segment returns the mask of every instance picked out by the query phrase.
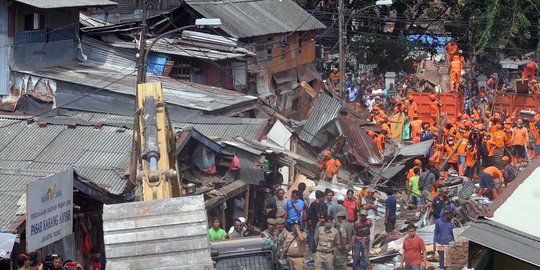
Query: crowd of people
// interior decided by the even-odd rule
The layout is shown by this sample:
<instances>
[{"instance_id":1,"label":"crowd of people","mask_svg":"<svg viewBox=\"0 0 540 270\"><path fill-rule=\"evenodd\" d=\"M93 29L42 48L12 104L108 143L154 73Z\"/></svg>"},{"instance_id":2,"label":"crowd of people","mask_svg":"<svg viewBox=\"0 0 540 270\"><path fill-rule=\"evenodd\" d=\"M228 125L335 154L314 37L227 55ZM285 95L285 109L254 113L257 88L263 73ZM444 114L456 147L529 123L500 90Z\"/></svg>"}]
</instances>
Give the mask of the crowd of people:
<instances>
[{"instance_id":1,"label":"crowd of people","mask_svg":"<svg viewBox=\"0 0 540 270\"><path fill-rule=\"evenodd\" d=\"M19 254L16 258L17 266L19 270L100 270L105 269L104 259L101 252L97 247L91 248L86 265L79 262L70 260L65 260L60 254L48 254L40 261L38 258L38 253L32 252L28 254L24 253Z\"/></svg>"}]
</instances>

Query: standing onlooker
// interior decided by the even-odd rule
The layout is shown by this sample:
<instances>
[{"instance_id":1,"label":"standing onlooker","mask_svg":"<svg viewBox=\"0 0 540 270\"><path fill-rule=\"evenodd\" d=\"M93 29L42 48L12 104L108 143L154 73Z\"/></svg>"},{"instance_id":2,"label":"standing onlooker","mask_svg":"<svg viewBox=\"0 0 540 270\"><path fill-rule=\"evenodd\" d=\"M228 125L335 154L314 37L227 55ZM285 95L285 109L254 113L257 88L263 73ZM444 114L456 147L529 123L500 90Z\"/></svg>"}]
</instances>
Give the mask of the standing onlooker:
<instances>
[{"instance_id":1,"label":"standing onlooker","mask_svg":"<svg viewBox=\"0 0 540 270\"><path fill-rule=\"evenodd\" d=\"M240 226L242 230L242 235L245 231L246 229L245 222L246 224L246 219L243 217L239 217L237 220L240 221ZM235 223L236 220L235 220L234 220L232 225L227 233L230 239L232 233L233 233L236 228Z\"/></svg>"},{"instance_id":2,"label":"standing onlooker","mask_svg":"<svg viewBox=\"0 0 540 270\"><path fill-rule=\"evenodd\" d=\"M258 223L259 225L263 230L266 229L266 220L269 218L274 218L276 217L277 207L275 198L271 195L271 191L268 187L263 190L263 197L264 199L262 203L263 203L262 210L262 217L258 219Z\"/></svg>"},{"instance_id":3,"label":"standing onlooker","mask_svg":"<svg viewBox=\"0 0 540 270\"><path fill-rule=\"evenodd\" d=\"M368 187L366 196L363 196L362 201L362 208L367 211L367 216L371 218L375 217L377 212L377 208L376 199L374 196L375 191L373 188L369 188Z\"/></svg>"},{"instance_id":4,"label":"standing onlooker","mask_svg":"<svg viewBox=\"0 0 540 270\"><path fill-rule=\"evenodd\" d=\"M324 269L327 270L332 270L333 268L334 255L333 252L336 247L340 246L339 232L334 228L332 222L328 216L325 221L324 226L320 227L315 236L315 238L317 245L317 251L315 255L315 268L318 270Z\"/></svg>"},{"instance_id":5,"label":"standing onlooker","mask_svg":"<svg viewBox=\"0 0 540 270\"><path fill-rule=\"evenodd\" d=\"M243 196L244 195L238 195L233 201L233 212L232 219L234 220L244 216L245 214L245 200Z\"/></svg>"},{"instance_id":6,"label":"standing onlooker","mask_svg":"<svg viewBox=\"0 0 540 270\"><path fill-rule=\"evenodd\" d=\"M422 200L421 193L419 187L419 175L420 169L418 168L414 168L413 173L414 171L414 175L409 179L408 187L408 191L409 189L412 199L412 203L415 207L416 205L416 210L419 211L422 205Z\"/></svg>"},{"instance_id":7,"label":"standing onlooker","mask_svg":"<svg viewBox=\"0 0 540 270\"><path fill-rule=\"evenodd\" d=\"M252 220L248 220L247 225L247 227L243 234L243 237L258 236L261 234L261 233L258 228L257 228Z\"/></svg>"},{"instance_id":8,"label":"standing onlooker","mask_svg":"<svg viewBox=\"0 0 540 270\"><path fill-rule=\"evenodd\" d=\"M347 220L353 223L356 221L357 204L358 204L354 196L354 192L352 189L348 189L346 195L347 193L347 195L344 202L343 201L343 206L345 207L347 214Z\"/></svg>"},{"instance_id":9,"label":"standing onlooker","mask_svg":"<svg viewBox=\"0 0 540 270\"><path fill-rule=\"evenodd\" d=\"M328 211L330 217L335 221L337 220L337 215L339 212L346 211L346 209L343 205L345 198L342 194L339 194L337 197L337 204L333 204L329 210Z\"/></svg>"},{"instance_id":10,"label":"standing onlooker","mask_svg":"<svg viewBox=\"0 0 540 270\"><path fill-rule=\"evenodd\" d=\"M280 188L276 190L276 218L285 218L286 214L286 207L287 201L284 197L285 192L284 189Z\"/></svg>"},{"instance_id":11,"label":"standing onlooker","mask_svg":"<svg viewBox=\"0 0 540 270\"><path fill-rule=\"evenodd\" d=\"M261 233L261 237L272 240L275 243L279 234L279 231L276 230L276 223L275 219L271 218L270 218L268 219L267 220L267 229Z\"/></svg>"},{"instance_id":12,"label":"standing onlooker","mask_svg":"<svg viewBox=\"0 0 540 270\"><path fill-rule=\"evenodd\" d=\"M234 228L233 232L230 233L229 237L230 239L234 239L243 238L245 230L245 229L242 224L242 221L238 220L240 219L235 219L237 220L234 220Z\"/></svg>"},{"instance_id":13,"label":"standing onlooker","mask_svg":"<svg viewBox=\"0 0 540 270\"><path fill-rule=\"evenodd\" d=\"M334 191L330 189L327 188L325 191L326 197L325 202L327 206L328 211L327 211L326 215L330 216L330 210L333 205L337 203L338 202L334 201Z\"/></svg>"},{"instance_id":14,"label":"standing onlooker","mask_svg":"<svg viewBox=\"0 0 540 270\"><path fill-rule=\"evenodd\" d=\"M396 220L397 202L396 198L392 195L394 195L394 192L391 188L387 193L388 196L385 203L386 204L385 221L385 228L387 233L389 234L393 234L394 232Z\"/></svg>"},{"instance_id":15,"label":"standing onlooker","mask_svg":"<svg viewBox=\"0 0 540 270\"><path fill-rule=\"evenodd\" d=\"M435 221L441 218L441 210L445 209L446 207L450 207L451 203L451 202L447 195L448 191L446 187L442 187L444 188L440 188L437 197L434 198L433 203L433 214L432 212Z\"/></svg>"},{"instance_id":16,"label":"standing onlooker","mask_svg":"<svg viewBox=\"0 0 540 270\"><path fill-rule=\"evenodd\" d=\"M286 208L287 214L287 221L286 226L287 230L291 231L291 227L295 220L296 221L300 221L301 223L302 217L302 213L304 209L304 204L303 200L300 199L301 195L299 191L295 189L292 193L291 200L290 198L287 202Z\"/></svg>"},{"instance_id":17,"label":"standing onlooker","mask_svg":"<svg viewBox=\"0 0 540 270\"><path fill-rule=\"evenodd\" d=\"M403 255L401 261L401 268L407 270L419 270L427 266L427 254L425 244L422 238L416 235L416 228L414 224L409 224L407 227L407 233L408 237L405 238L403 242Z\"/></svg>"},{"instance_id":18,"label":"standing onlooker","mask_svg":"<svg viewBox=\"0 0 540 270\"><path fill-rule=\"evenodd\" d=\"M445 252L444 248L453 242L454 240L453 230L454 226L452 222L452 210L449 208L445 208L443 211L443 217L438 219L435 223L435 227L433 243L433 251L437 251L439 255L439 269L445 269L444 260Z\"/></svg>"},{"instance_id":19,"label":"standing onlooker","mask_svg":"<svg viewBox=\"0 0 540 270\"><path fill-rule=\"evenodd\" d=\"M23 253L22 253L18 255L16 261L17 261L17 265L19 270L25 270L29 269L30 265L29 260L27 255Z\"/></svg>"},{"instance_id":20,"label":"standing onlooker","mask_svg":"<svg viewBox=\"0 0 540 270\"><path fill-rule=\"evenodd\" d=\"M369 247L370 237L370 233L372 225L373 225L371 219L368 218L367 215L368 214L366 210L360 210L360 219L354 223L355 234L352 239L353 255L353 270L366 270L368 265Z\"/></svg>"},{"instance_id":21,"label":"standing onlooker","mask_svg":"<svg viewBox=\"0 0 540 270\"><path fill-rule=\"evenodd\" d=\"M219 218L213 218L212 221L212 227L209 229L208 234L209 232L210 241L216 241L223 240L226 238L227 234L224 229L221 228L220 225L221 226Z\"/></svg>"},{"instance_id":22,"label":"standing onlooker","mask_svg":"<svg viewBox=\"0 0 540 270\"><path fill-rule=\"evenodd\" d=\"M286 254L288 259L289 265L291 270L303 270L304 266L304 256L306 252L307 244L307 234L302 231L301 225L299 221L295 221L292 226L292 232L288 233L283 244L284 251L282 257Z\"/></svg>"},{"instance_id":23,"label":"standing onlooker","mask_svg":"<svg viewBox=\"0 0 540 270\"><path fill-rule=\"evenodd\" d=\"M348 255L351 250L351 242L354 231L353 225L347 219L347 213L344 211L337 213L337 218L340 238L341 244L341 248L337 249L336 252L334 262L334 270L347 270Z\"/></svg>"},{"instance_id":24,"label":"standing onlooker","mask_svg":"<svg viewBox=\"0 0 540 270\"><path fill-rule=\"evenodd\" d=\"M315 194L316 200L310 204L307 215L308 215L308 231L309 233L308 238L309 242L309 246L311 253L316 253L316 246L314 237L317 226L319 222L319 218L321 215L326 216L328 211L326 203L324 203L325 195L323 191L317 190Z\"/></svg>"}]
</instances>

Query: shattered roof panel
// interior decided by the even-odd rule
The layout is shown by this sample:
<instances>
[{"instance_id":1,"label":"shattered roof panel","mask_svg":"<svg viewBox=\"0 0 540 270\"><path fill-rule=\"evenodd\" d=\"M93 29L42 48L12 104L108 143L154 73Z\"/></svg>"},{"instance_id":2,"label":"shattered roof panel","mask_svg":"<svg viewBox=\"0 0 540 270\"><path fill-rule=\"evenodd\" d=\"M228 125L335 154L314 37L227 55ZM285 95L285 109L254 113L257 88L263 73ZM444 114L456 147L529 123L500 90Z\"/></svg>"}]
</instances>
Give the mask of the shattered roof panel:
<instances>
[{"instance_id":1,"label":"shattered roof panel","mask_svg":"<svg viewBox=\"0 0 540 270\"><path fill-rule=\"evenodd\" d=\"M218 137L224 140L231 140L237 137L240 137L251 140L257 140L263 129L265 128L268 121L267 119L259 118L238 118L242 121L239 123L184 123L186 122L178 123L172 123L177 128L181 128L192 127L204 135L208 137Z\"/></svg>"},{"instance_id":2,"label":"shattered roof panel","mask_svg":"<svg viewBox=\"0 0 540 270\"><path fill-rule=\"evenodd\" d=\"M164 77L156 76L149 74L148 81L153 82L161 82L163 86L165 99L167 103L180 106L186 108L190 108L210 112L229 109L235 106L248 108L256 105L257 97L246 95L230 90ZM21 70L13 69L18 72L52 79L95 88L102 89L117 93L129 95L134 95L135 91L136 76L133 70L113 70L93 65L84 65L79 63L65 66L50 67L34 71Z\"/></svg>"},{"instance_id":3,"label":"shattered roof panel","mask_svg":"<svg viewBox=\"0 0 540 270\"><path fill-rule=\"evenodd\" d=\"M291 0L283 0L279 1L269 0L248 1L244 0L220 1L196 0L189 0L185 3L207 18L220 18L222 22L221 28L230 35L237 38L260 36L270 34L312 30L326 28L325 25L320 22Z\"/></svg>"},{"instance_id":4,"label":"shattered roof panel","mask_svg":"<svg viewBox=\"0 0 540 270\"><path fill-rule=\"evenodd\" d=\"M318 96L318 100L312 112L308 118L306 123L301 132L299 136L302 140L307 142L311 144L315 138L316 134L327 124L335 119L342 107L340 101L326 94L322 94Z\"/></svg>"},{"instance_id":5,"label":"shattered roof panel","mask_svg":"<svg viewBox=\"0 0 540 270\"><path fill-rule=\"evenodd\" d=\"M45 127L39 127L37 122L28 124L20 119L5 119L0 119L0 156L0 171L6 169L35 171L44 174L52 174L63 170L72 167L81 175L87 179L92 181L114 194L119 194L123 192L126 181L121 173L127 168L129 161L132 133L130 129L107 126L97 129L92 126L77 126L73 130L65 125L57 125L49 124Z\"/></svg>"},{"instance_id":6,"label":"shattered roof panel","mask_svg":"<svg viewBox=\"0 0 540 270\"><path fill-rule=\"evenodd\" d=\"M346 138L353 156L361 163L366 162L370 164L382 164L383 160L381 154L373 141L367 134L360 126L360 125L348 116L339 116L338 120Z\"/></svg>"},{"instance_id":7,"label":"shattered roof panel","mask_svg":"<svg viewBox=\"0 0 540 270\"><path fill-rule=\"evenodd\" d=\"M68 8L72 8L79 7L77 8L88 7L112 6L114 6L118 4L112 1L106 0L16 0L16 2L22 3L28 5L38 8L43 9Z\"/></svg>"},{"instance_id":8,"label":"shattered roof panel","mask_svg":"<svg viewBox=\"0 0 540 270\"><path fill-rule=\"evenodd\" d=\"M425 141L418 143L414 144L404 145L398 149L398 155L409 156L424 156L428 152L431 147L433 143L433 140L427 140L429 141Z\"/></svg>"},{"instance_id":9,"label":"shattered roof panel","mask_svg":"<svg viewBox=\"0 0 540 270\"><path fill-rule=\"evenodd\" d=\"M159 40L161 41L156 42L150 51L161 53L181 56L208 60L209 59L215 61L221 60L232 59L245 56L244 54L230 52L226 52L204 48L192 46L183 45L179 44L171 44L164 40ZM136 42L116 42L111 44L112 46L120 48L131 49L138 49Z\"/></svg>"}]
</instances>

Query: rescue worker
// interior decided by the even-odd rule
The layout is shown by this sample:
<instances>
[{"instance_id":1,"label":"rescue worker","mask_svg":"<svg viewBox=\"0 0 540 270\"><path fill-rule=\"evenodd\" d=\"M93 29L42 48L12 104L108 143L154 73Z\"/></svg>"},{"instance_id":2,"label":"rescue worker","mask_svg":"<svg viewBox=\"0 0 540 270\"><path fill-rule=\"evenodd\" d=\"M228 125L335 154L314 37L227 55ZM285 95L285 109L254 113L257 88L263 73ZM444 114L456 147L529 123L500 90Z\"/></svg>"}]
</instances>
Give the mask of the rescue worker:
<instances>
[{"instance_id":1,"label":"rescue worker","mask_svg":"<svg viewBox=\"0 0 540 270\"><path fill-rule=\"evenodd\" d=\"M479 189L480 194L485 196L492 200L496 199L498 197L497 186L495 179L498 179L499 183L503 183L504 179L502 171L497 168L493 166L491 166L484 169L481 175L480 182L480 191Z\"/></svg>"},{"instance_id":2,"label":"rescue worker","mask_svg":"<svg viewBox=\"0 0 540 270\"><path fill-rule=\"evenodd\" d=\"M386 138L387 134L388 134L386 130L382 130L380 134L377 136L376 141L376 145L378 149L381 153L384 153L384 151L386 143Z\"/></svg>"},{"instance_id":3,"label":"rescue worker","mask_svg":"<svg viewBox=\"0 0 540 270\"><path fill-rule=\"evenodd\" d=\"M458 157L455 152L454 149L456 147L454 141L454 137L450 136L449 136L445 146L445 156L447 160L447 162L443 169L444 173L444 179L447 180L448 178L448 170L451 166L457 172L459 171L458 164Z\"/></svg>"},{"instance_id":4,"label":"rescue worker","mask_svg":"<svg viewBox=\"0 0 540 270\"><path fill-rule=\"evenodd\" d=\"M484 164L485 167L493 166L494 164L494 154L496 146L496 144L492 139L492 137L490 133L486 133L484 136L484 143L486 147L487 151L487 156L486 160Z\"/></svg>"},{"instance_id":5,"label":"rescue worker","mask_svg":"<svg viewBox=\"0 0 540 270\"><path fill-rule=\"evenodd\" d=\"M447 55L446 54L447 60L448 62L452 61L453 57L455 56L458 51L458 45L453 41L451 41L445 45L445 47Z\"/></svg>"},{"instance_id":6,"label":"rescue worker","mask_svg":"<svg viewBox=\"0 0 540 270\"><path fill-rule=\"evenodd\" d=\"M466 147L468 143L468 139L467 138L463 138L459 140L461 142L456 151L456 153L458 157L458 170L459 168L458 175L461 176L462 176L464 172L465 168L465 161L466 151Z\"/></svg>"},{"instance_id":7,"label":"rescue worker","mask_svg":"<svg viewBox=\"0 0 540 270\"><path fill-rule=\"evenodd\" d=\"M502 159L503 165L503 172L504 184L506 185L517 177L518 171L516 167L511 165L511 161L509 157L508 156L504 156Z\"/></svg>"},{"instance_id":8,"label":"rescue worker","mask_svg":"<svg viewBox=\"0 0 540 270\"><path fill-rule=\"evenodd\" d=\"M267 229L265 230L261 233L261 237L272 240L274 242L276 242L279 234L279 231L276 230L276 222L274 218L268 218L267 221Z\"/></svg>"},{"instance_id":9,"label":"rescue worker","mask_svg":"<svg viewBox=\"0 0 540 270\"><path fill-rule=\"evenodd\" d=\"M525 166L526 164L525 160L526 154L526 148L529 143L529 137L527 129L523 125L523 120L519 118L516 122L516 127L513 129L511 141L514 160L513 165L520 165Z\"/></svg>"},{"instance_id":10,"label":"rescue worker","mask_svg":"<svg viewBox=\"0 0 540 270\"><path fill-rule=\"evenodd\" d=\"M337 176L342 165L338 159L332 157L331 152L327 149L324 153L323 159L319 162L319 170L324 173L324 178L326 181L330 181L334 183L337 183Z\"/></svg>"},{"instance_id":11,"label":"rescue worker","mask_svg":"<svg viewBox=\"0 0 540 270\"><path fill-rule=\"evenodd\" d=\"M416 134L411 134L414 136L411 141L413 144L420 143L421 141L422 131L417 131Z\"/></svg>"},{"instance_id":12,"label":"rescue worker","mask_svg":"<svg viewBox=\"0 0 540 270\"><path fill-rule=\"evenodd\" d=\"M465 163L466 167L465 169L464 176L466 176L471 179L473 175L476 170L476 168L478 156L476 147L474 147L474 145L470 143L468 143L466 148Z\"/></svg>"},{"instance_id":13,"label":"rescue worker","mask_svg":"<svg viewBox=\"0 0 540 270\"><path fill-rule=\"evenodd\" d=\"M415 134L422 133L422 121L418 119L419 117L419 115L415 113L413 116L412 121L410 121L411 133L411 134Z\"/></svg>"},{"instance_id":14,"label":"rescue worker","mask_svg":"<svg viewBox=\"0 0 540 270\"><path fill-rule=\"evenodd\" d=\"M283 246L284 252L282 253L287 255L289 269L294 270L304 270L304 256L306 252L307 248L307 234L302 230L301 226L300 221L295 221L292 226L292 232L288 233L284 241Z\"/></svg>"},{"instance_id":15,"label":"rescue worker","mask_svg":"<svg viewBox=\"0 0 540 270\"><path fill-rule=\"evenodd\" d=\"M368 268L369 252L370 232L373 225L371 219L367 218L367 210L361 210L360 215L360 219L354 223L355 234L352 238L353 256L353 270L367 270Z\"/></svg>"},{"instance_id":16,"label":"rescue worker","mask_svg":"<svg viewBox=\"0 0 540 270\"><path fill-rule=\"evenodd\" d=\"M388 119L387 117L383 117L381 120L380 125L381 123L381 129L382 131L386 130L387 132L387 136L391 137L392 135Z\"/></svg>"},{"instance_id":17,"label":"rescue worker","mask_svg":"<svg viewBox=\"0 0 540 270\"><path fill-rule=\"evenodd\" d=\"M533 57L531 57L529 62L525 65L522 76L523 81L524 80L531 80L535 79L535 72L536 70L540 71L540 70L537 63L536 62Z\"/></svg>"},{"instance_id":18,"label":"rescue worker","mask_svg":"<svg viewBox=\"0 0 540 270\"><path fill-rule=\"evenodd\" d=\"M539 87L537 82L538 81L534 79L530 81L529 86L529 90L530 94L535 94L533 95L539 94Z\"/></svg>"},{"instance_id":19,"label":"rescue worker","mask_svg":"<svg viewBox=\"0 0 540 270\"><path fill-rule=\"evenodd\" d=\"M327 270L332 270L334 261L334 250L337 246L337 248L341 249L339 233L332 225L332 222L328 216L327 216L325 220L324 226L320 227L316 233L315 238L317 245L317 251L315 255L315 269L320 270L324 269Z\"/></svg>"},{"instance_id":20,"label":"rescue worker","mask_svg":"<svg viewBox=\"0 0 540 270\"><path fill-rule=\"evenodd\" d=\"M455 92L459 91L459 88L461 80L461 70L463 67L463 65L459 57L460 56L456 57L453 57L453 58L450 63L449 69L450 77L450 92Z\"/></svg>"},{"instance_id":21,"label":"rescue worker","mask_svg":"<svg viewBox=\"0 0 540 270\"><path fill-rule=\"evenodd\" d=\"M408 116L410 120L413 119L414 119L415 114L417 117L418 113L418 105L414 102L412 93L411 95L410 93L407 98L409 104L407 110Z\"/></svg>"},{"instance_id":22,"label":"rescue worker","mask_svg":"<svg viewBox=\"0 0 540 270\"><path fill-rule=\"evenodd\" d=\"M442 158L442 151L444 147L442 144L438 144L434 147L437 149L433 152L435 153L429 158L430 163L435 167L438 169L440 169Z\"/></svg>"},{"instance_id":23,"label":"rescue worker","mask_svg":"<svg viewBox=\"0 0 540 270\"><path fill-rule=\"evenodd\" d=\"M352 223L347 220L347 212L343 211L337 214L338 229L340 237L341 244L341 248L338 248L336 251L334 263L334 270L347 270L348 254L352 250L351 242L354 230Z\"/></svg>"},{"instance_id":24,"label":"rescue worker","mask_svg":"<svg viewBox=\"0 0 540 270\"><path fill-rule=\"evenodd\" d=\"M377 143L376 142L376 138L377 140L376 136L375 132L374 132L370 130L369 132L368 130L368 135L371 139L372 137L373 142Z\"/></svg>"},{"instance_id":25,"label":"rescue worker","mask_svg":"<svg viewBox=\"0 0 540 270\"><path fill-rule=\"evenodd\" d=\"M437 118L441 116L440 113L440 107L443 105L435 99L437 99L437 96L434 94L430 94L429 96L431 101L430 102L430 123L429 121L430 126L437 126Z\"/></svg>"}]
</instances>

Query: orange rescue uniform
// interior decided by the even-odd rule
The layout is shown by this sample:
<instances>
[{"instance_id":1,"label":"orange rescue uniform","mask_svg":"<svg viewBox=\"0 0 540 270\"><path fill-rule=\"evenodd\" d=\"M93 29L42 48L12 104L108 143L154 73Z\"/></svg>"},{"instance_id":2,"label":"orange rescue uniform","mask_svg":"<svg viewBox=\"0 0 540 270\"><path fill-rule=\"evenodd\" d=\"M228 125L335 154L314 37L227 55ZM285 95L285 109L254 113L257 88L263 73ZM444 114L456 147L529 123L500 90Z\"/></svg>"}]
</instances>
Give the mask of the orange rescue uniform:
<instances>
[{"instance_id":1,"label":"orange rescue uniform","mask_svg":"<svg viewBox=\"0 0 540 270\"><path fill-rule=\"evenodd\" d=\"M341 166L341 164L339 160L334 158L331 158L323 162L319 165L319 169L322 170L326 170L325 174L325 178L330 179L335 175L337 174L337 172Z\"/></svg>"}]
</instances>

